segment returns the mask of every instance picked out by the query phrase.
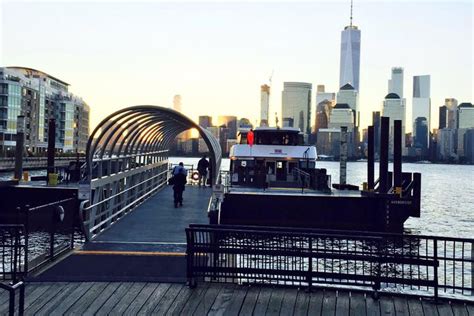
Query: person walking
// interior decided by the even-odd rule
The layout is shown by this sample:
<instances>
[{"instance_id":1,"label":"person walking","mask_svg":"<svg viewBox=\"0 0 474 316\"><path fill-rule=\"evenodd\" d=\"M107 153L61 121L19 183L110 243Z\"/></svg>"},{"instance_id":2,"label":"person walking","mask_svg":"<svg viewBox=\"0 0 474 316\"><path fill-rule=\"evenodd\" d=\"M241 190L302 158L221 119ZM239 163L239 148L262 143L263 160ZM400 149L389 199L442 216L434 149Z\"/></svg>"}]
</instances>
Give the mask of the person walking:
<instances>
[{"instance_id":1,"label":"person walking","mask_svg":"<svg viewBox=\"0 0 474 316\"><path fill-rule=\"evenodd\" d=\"M176 166L173 170L173 187L174 207L177 208L179 204L179 206L183 206L183 192L185 189L186 180L187 176L187 171L184 167L183 163L181 161L178 166Z\"/></svg>"},{"instance_id":2,"label":"person walking","mask_svg":"<svg viewBox=\"0 0 474 316\"><path fill-rule=\"evenodd\" d=\"M206 155L205 155L199 160L197 168L199 175L199 177L198 182L200 188L201 186L201 181L202 183L202 184L205 188L207 181L207 177L209 165Z\"/></svg>"}]
</instances>

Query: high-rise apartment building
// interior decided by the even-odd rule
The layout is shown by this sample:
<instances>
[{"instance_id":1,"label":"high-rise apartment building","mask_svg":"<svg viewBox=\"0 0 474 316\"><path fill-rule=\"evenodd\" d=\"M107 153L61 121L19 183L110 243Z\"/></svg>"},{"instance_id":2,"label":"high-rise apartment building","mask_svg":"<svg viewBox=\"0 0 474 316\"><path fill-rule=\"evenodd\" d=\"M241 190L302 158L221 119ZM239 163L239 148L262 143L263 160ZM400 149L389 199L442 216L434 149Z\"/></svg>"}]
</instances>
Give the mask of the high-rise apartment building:
<instances>
[{"instance_id":1,"label":"high-rise apartment building","mask_svg":"<svg viewBox=\"0 0 474 316\"><path fill-rule=\"evenodd\" d=\"M402 154L406 154L405 143L405 139L403 135L405 135L405 122L406 108L405 104L404 99L400 99L398 95L394 93L389 93L385 98L383 102L383 116L390 118L389 123L390 128L389 131L389 154L393 154L394 127L394 120L400 120L402 121Z\"/></svg>"},{"instance_id":2,"label":"high-rise apartment building","mask_svg":"<svg viewBox=\"0 0 474 316\"><path fill-rule=\"evenodd\" d=\"M26 127L25 136L25 149L33 154L46 151L48 140L48 120L53 117L56 121L56 130L55 143L58 150L66 152L85 152L87 142L89 135L89 107L82 99L68 92L69 84L44 72L29 68L21 67L5 67L0 69L0 155L8 155L8 152L13 150L15 146L16 122L18 115L24 115Z\"/></svg>"},{"instance_id":3,"label":"high-rise apartment building","mask_svg":"<svg viewBox=\"0 0 474 316\"><path fill-rule=\"evenodd\" d=\"M269 126L269 110L270 90L270 86L266 85L261 86L260 108L260 126Z\"/></svg>"},{"instance_id":4,"label":"high-rise apartment building","mask_svg":"<svg viewBox=\"0 0 474 316\"><path fill-rule=\"evenodd\" d=\"M298 128L308 136L310 133L311 101L312 87L312 83L296 82L284 82L284 89L282 92L282 117L283 125Z\"/></svg>"},{"instance_id":5,"label":"high-rise apartment building","mask_svg":"<svg viewBox=\"0 0 474 316\"><path fill-rule=\"evenodd\" d=\"M416 138L415 124L416 118L421 117L426 117L428 124L428 129L430 132L431 128L430 122L431 120L431 113L430 84L430 75L424 75L420 76L413 76L413 91L412 112L412 116L413 134Z\"/></svg>"},{"instance_id":6,"label":"high-rise apartment building","mask_svg":"<svg viewBox=\"0 0 474 316\"><path fill-rule=\"evenodd\" d=\"M361 37L361 32L358 27L352 24L352 2L351 5L350 25L345 27L341 34L341 42L340 65L340 78L339 87L341 87L348 83L352 85L358 92L359 90L360 59Z\"/></svg>"},{"instance_id":7,"label":"high-rise apartment building","mask_svg":"<svg viewBox=\"0 0 474 316\"><path fill-rule=\"evenodd\" d=\"M458 120L458 124L457 128L461 129L474 128L474 105L470 103L461 103L458 107L458 114L457 116Z\"/></svg>"}]
</instances>

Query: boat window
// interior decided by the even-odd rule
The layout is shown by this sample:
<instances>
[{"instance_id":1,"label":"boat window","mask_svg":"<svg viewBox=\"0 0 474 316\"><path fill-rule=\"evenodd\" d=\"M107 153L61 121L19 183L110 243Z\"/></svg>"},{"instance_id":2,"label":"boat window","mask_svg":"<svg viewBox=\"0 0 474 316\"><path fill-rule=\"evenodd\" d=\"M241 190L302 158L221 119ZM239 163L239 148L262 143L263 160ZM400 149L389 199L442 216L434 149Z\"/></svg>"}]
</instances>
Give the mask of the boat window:
<instances>
[{"instance_id":1,"label":"boat window","mask_svg":"<svg viewBox=\"0 0 474 316\"><path fill-rule=\"evenodd\" d=\"M307 168L311 169L315 168L315 163L314 161L310 161L303 160L299 162L301 163L299 164L301 169L305 169Z\"/></svg>"},{"instance_id":2,"label":"boat window","mask_svg":"<svg viewBox=\"0 0 474 316\"><path fill-rule=\"evenodd\" d=\"M289 162L288 167L288 173L292 173L293 169L297 166L297 163L293 162Z\"/></svg>"},{"instance_id":3,"label":"boat window","mask_svg":"<svg viewBox=\"0 0 474 316\"><path fill-rule=\"evenodd\" d=\"M274 174L275 172L275 163L273 162L266 162L266 168L267 174Z\"/></svg>"},{"instance_id":4,"label":"boat window","mask_svg":"<svg viewBox=\"0 0 474 316\"><path fill-rule=\"evenodd\" d=\"M291 146L298 145L300 141L300 135L294 132L276 131L258 131L258 129L255 133L255 143L263 145L284 145Z\"/></svg>"}]
</instances>

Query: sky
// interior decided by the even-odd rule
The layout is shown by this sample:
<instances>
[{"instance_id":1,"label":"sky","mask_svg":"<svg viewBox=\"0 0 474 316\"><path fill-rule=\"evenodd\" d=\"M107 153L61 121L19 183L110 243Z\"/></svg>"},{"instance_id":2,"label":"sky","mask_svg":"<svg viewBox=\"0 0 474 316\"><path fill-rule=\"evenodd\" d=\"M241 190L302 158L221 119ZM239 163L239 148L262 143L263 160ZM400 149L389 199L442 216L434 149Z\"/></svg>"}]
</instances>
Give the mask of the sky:
<instances>
[{"instance_id":1,"label":"sky","mask_svg":"<svg viewBox=\"0 0 474 316\"><path fill-rule=\"evenodd\" d=\"M324 83L328 92L336 92L339 86L340 33L349 22L350 1L250 1L240 2L84 1L16 1L0 0L0 66L23 66L41 70L71 84L70 91L82 97L91 107L91 128L95 126L110 113L128 106L146 104L171 107L174 94L182 95L183 113L196 120L199 115L233 115L250 118L255 124L260 112L260 85L267 83L273 72L269 113L281 113L281 93L285 80L313 83L313 112L316 86ZM473 18L474 6L472 1L370 1L354 0L354 22L361 30L361 63L360 92L361 126L370 124L372 111L381 110L392 66L400 66L405 68L404 94L407 99L407 117L411 118L412 76L431 74L432 126L438 125L438 109L447 97L453 97L462 102L473 102L473 51Z\"/></svg>"}]
</instances>

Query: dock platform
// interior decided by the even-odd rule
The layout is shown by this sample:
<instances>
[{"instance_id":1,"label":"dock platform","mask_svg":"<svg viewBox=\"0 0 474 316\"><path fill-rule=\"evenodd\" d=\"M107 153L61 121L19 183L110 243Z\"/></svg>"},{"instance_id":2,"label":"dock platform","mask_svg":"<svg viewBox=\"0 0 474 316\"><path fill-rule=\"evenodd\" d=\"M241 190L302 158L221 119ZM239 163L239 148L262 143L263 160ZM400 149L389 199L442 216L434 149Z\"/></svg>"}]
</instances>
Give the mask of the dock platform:
<instances>
[{"instance_id":1,"label":"dock platform","mask_svg":"<svg viewBox=\"0 0 474 316\"><path fill-rule=\"evenodd\" d=\"M227 315L368 315L412 315L441 316L474 315L474 303L442 300L437 304L430 301L410 297L396 296L383 296L378 300L374 300L370 295L359 292L324 290L318 290L308 293L303 290L284 288L205 283L200 284L197 288L191 289L182 284L134 282L59 282L55 283L41 282L28 283L26 290L25 315ZM0 314L5 314L8 308L6 292L0 294Z\"/></svg>"}]
</instances>

